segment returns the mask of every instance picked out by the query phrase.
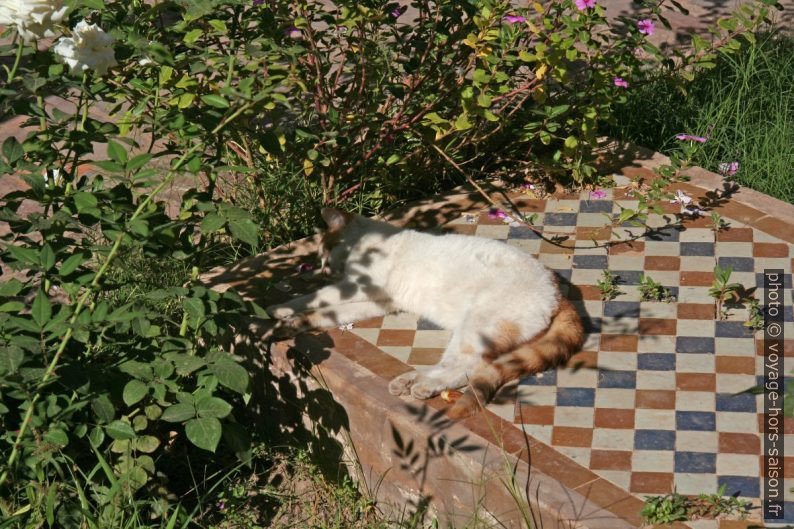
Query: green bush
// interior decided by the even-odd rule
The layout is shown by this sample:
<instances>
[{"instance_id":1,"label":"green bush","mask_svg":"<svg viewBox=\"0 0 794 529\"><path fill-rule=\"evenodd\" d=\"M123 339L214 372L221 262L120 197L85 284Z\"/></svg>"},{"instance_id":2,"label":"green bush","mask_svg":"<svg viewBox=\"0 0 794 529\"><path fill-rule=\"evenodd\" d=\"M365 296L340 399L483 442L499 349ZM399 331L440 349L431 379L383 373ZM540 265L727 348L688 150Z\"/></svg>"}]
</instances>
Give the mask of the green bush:
<instances>
[{"instance_id":1,"label":"green bush","mask_svg":"<svg viewBox=\"0 0 794 529\"><path fill-rule=\"evenodd\" d=\"M706 45L672 60L644 39L654 21L661 20L661 4L647 3L640 18L609 26L602 7L589 0L550 2L514 12L506 1L415 1L415 20L393 2L246 2L230 0L183 0L158 3L43 0L25 3L34 12L0 10L14 42L0 48L7 81L0 90L2 116L27 116L25 137L3 142L0 175L18 175L27 185L0 199L2 281L0 297L0 511L10 525L59 527L186 526L203 505L198 486L184 465L202 464L209 481L221 479L236 455L245 462L253 432L246 428L254 386L245 360L228 352L242 321L262 310L231 291L221 294L201 286L198 276L212 266L309 232L318 205L345 201L366 212L436 189L453 178L446 165L449 159L473 174L530 162L552 163L579 184L591 180L597 125L625 96L625 89L659 76L689 76L714 55ZM767 8L759 6L724 23L719 43L735 48L734 37L755 26ZM288 426L266 425L299 438L300 412L330 418L333 404L311 393ZM279 380L264 389L269 421L277 421L277 395L289 381ZM56 95L75 105L69 113L45 102ZM54 43L40 38L65 34Z\"/></svg>"}]
</instances>

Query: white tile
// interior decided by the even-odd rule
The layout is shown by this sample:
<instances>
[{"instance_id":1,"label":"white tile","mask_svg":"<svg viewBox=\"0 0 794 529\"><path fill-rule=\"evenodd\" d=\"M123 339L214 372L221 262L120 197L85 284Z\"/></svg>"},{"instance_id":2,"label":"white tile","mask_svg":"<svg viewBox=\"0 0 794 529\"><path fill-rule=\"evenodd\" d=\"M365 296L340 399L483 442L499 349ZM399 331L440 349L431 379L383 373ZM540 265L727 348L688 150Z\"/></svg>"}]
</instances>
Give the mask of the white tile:
<instances>
[{"instance_id":1,"label":"white tile","mask_svg":"<svg viewBox=\"0 0 794 529\"><path fill-rule=\"evenodd\" d=\"M650 450L635 450L632 454L632 472L673 472L674 468L674 451Z\"/></svg>"},{"instance_id":2,"label":"white tile","mask_svg":"<svg viewBox=\"0 0 794 529\"><path fill-rule=\"evenodd\" d=\"M363 339L373 344L377 343L377 338L381 330L377 328L356 328L354 327L351 332Z\"/></svg>"},{"instance_id":3,"label":"white tile","mask_svg":"<svg viewBox=\"0 0 794 529\"><path fill-rule=\"evenodd\" d=\"M384 346L378 346L381 350L390 355L405 363L408 363L408 359L410 355L412 348L410 347Z\"/></svg>"},{"instance_id":4,"label":"white tile","mask_svg":"<svg viewBox=\"0 0 794 529\"><path fill-rule=\"evenodd\" d=\"M596 391L595 398L595 408L602 408L634 409L635 405L635 390L631 389L615 388L600 388Z\"/></svg>"},{"instance_id":5,"label":"white tile","mask_svg":"<svg viewBox=\"0 0 794 529\"><path fill-rule=\"evenodd\" d=\"M714 242L714 235L711 230L704 228L688 228L679 233L679 242Z\"/></svg>"},{"instance_id":6,"label":"white tile","mask_svg":"<svg viewBox=\"0 0 794 529\"><path fill-rule=\"evenodd\" d=\"M676 371L683 373L715 373L715 356L711 354L699 354L681 353L676 355Z\"/></svg>"},{"instance_id":7,"label":"white tile","mask_svg":"<svg viewBox=\"0 0 794 529\"><path fill-rule=\"evenodd\" d=\"M675 410L643 409L637 409L635 412L635 429L666 430L672 431L676 429Z\"/></svg>"},{"instance_id":8,"label":"white tile","mask_svg":"<svg viewBox=\"0 0 794 529\"><path fill-rule=\"evenodd\" d=\"M758 421L756 413L734 412L716 412L716 428L719 432L742 433L758 433Z\"/></svg>"},{"instance_id":9,"label":"white tile","mask_svg":"<svg viewBox=\"0 0 794 529\"><path fill-rule=\"evenodd\" d=\"M637 371L637 353L605 351L600 351L598 354L598 367L602 369L615 370L624 370Z\"/></svg>"},{"instance_id":10,"label":"white tile","mask_svg":"<svg viewBox=\"0 0 794 529\"><path fill-rule=\"evenodd\" d=\"M525 433L538 440L546 444L550 444L551 440L552 432L552 426L548 425L530 425L526 424L522 426Z\"/></svg>"},{"instance_id":11,"label":"white tile","mask_svg":"<svg viewBox=\"0 0 794 529\"><path fill-rule=\"evenodd\" d=\"M707 271L712 270L715 265L715 258L711 256L681 256L681 264L680 271Z\"/></svg>"},{"instance_id":12,"label":"white tile","mask_svg":"<svg viewBox=\"0 0 794 529\"><path fill-rule=\"evenodd\" d=\"M718 475L751 476L760 476L760 459L758 455L744 454L728 454L718 453L716 463L716 471Z\"/></svg>"},{"instance_id":13,"label":"white tile","mask_svg":"<svg viewBox=\"0 0 794 529\"><path fill-rule=\"evenodd\" d=\"M724 374L718 373L716 376L716 391L719 393L739 393L755 386L756 386L756 378L754 375L734 374Z\"/></svg>"},{"instance_id":14,"label":"white tile","mask_svg":"<svg viewBox=\"0 0 794 529\"><path fill-rule=\"evenodd\" d=\"M678 391L676 394L676 409L680 411L703 411L712 412L716 410L716 395L711 392L689 391Z\"/></svg>"},{"instance_id":15,"label":"white tile","mask_svg":"<svg viewBox=\"0 0 794 529\"><path fill-rule=\"evenodd\" d=\"M598 428L593 430L592 448L597 449L621 450L628 451L632 451L634 442L634 430L628 429L610 429Z\"/></svg>"},{"instance_id":16,"label":"white tile","mask_svg":"<svg viewBox=\"0 0 794 529\"><path fill-rule=\"evenodd\" d=\"M418 316L410 313L401 312L399 313L386 315L383 319L382 329L416 329L418 318Z\"/></svg>"},{"instance_id":17,"label":"white tile","mask_svg":"<svg viewBox=\"0 0 794 529\"><path fill-rule=\"evenodd\" d=\"M675 353L675 336L657 335L640 335L638 339L638 353Z\"/></svg>"},{"instance_id":18,"label":"white tile","mask_svg":"<svg viewBox=\"0 0 794 529\"><path fill-rule=\"evenodd\" d=\"M588 448L577 447L555 446L554 449L559 452L565 455L580 465L581 465L588 469L590 462L590 456L591 450Z\"/></svg>"},{"instance_id":19,"label":"white tile","mask_svg":"<svg viewBox=\"0 0 794 529\"><path fill-rule=\"evenodd\" d=\"M701 452L716 453L718 449L719 436L718 432L694 431L687 431L679 430L676 434L676 450L680 451Z\"/></svg>"},{"instance_id":20,"label":"white tile","mask_svg":"<svg viewBox=\"0 0 794 529\"><path fill-rule=\"evenodd\" d=\"M564 426L588 428L592 428L594 423L594 409L590 407L555 406L554 423L555 426Z\"/></svg>"},{"instance_id":21,"label":"white tile","mask_svg":"<svg viewBox=\"0 0 794 529\"><path fill-rule=\"evenodd\" d=\"M594 388L597 386L598 374L598 370L589 368L581 368L577 369L569 368L566 368L557 370L557 387L573 387Z\"/></svg>"},{"instance_id":22,"label":"white tile","mask_svg":"<svg viewBox=\"0 0 794 529\"><path fill-rule=\"evenodd\" d=\"M641 370L637 372L636 379L636 385L637 389L670 390L674 390L676 386L675 376L673 372L663 371L651 371Z\"/></svg>"},{"instance_id":23,"label":"white tile","mask_svg":"<svg viewBox=\"0 0 794 529\"><path fill-rule=\"evenodd\" d=\"M715 493L717 490L717 476L714 474L692 473L674 473L674 484L677 492L681 494L692 495L698 495L702 493Z\"/></svg>"},{"instance_id":24,"label":"white tile","mask_svg":"<svg viewBox=\"0 0 794 529\"><path fill-rule=\"evenodd\" d=\"M519 385L517 389L517 401L520 402L540 406L551 406L556 405L556 387L552 386L541 386Z\"/></svg>"},{"instance_id":25,"label":"white tile","mask_svg":"<svg viewBox=\"0 0 794 529\"><path fill-rule=\"evenodd\" d=\"M631 472L627 471L609 470L594 470L595 473L601 477L615 484L625 490L629 489L631 478Z\"/></svg>"},{"instance_id":26,"label":"white tile","mask_svg":"<svg viewBox=\"0 0 794 529\"><path fill-rule=\"evenodd\" d=\"M715 332L715 325L713 321L709 320L699 320L679 319L677 322L677 326L676 330L678 336L695 337L713 337Z\"/></svg>"}]
</instances>

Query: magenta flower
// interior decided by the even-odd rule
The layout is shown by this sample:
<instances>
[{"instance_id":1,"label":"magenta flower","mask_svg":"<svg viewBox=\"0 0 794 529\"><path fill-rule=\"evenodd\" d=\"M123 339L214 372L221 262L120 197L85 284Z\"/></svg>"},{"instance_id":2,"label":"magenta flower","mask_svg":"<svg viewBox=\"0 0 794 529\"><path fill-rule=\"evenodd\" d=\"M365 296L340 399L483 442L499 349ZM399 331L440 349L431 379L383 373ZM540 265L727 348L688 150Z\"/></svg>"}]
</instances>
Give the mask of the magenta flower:
<instances>
[{"instance_id":1,"label":"magenta flower","mask_svg":"<svg viewBox=\"0 0 794 529\"><path fill-rule=\"evenodd\" d=\"M595 7L596 5L596 0L575 0L575 4L578 10L582 11L586 9Z\"/></svg>"},{"instance_id":2,"label":"magenta flower","mask_svg":"<svg viewBox=\"0 0 794 529\"><path fill-rule=\"evenodd\" d=\"M264 0L253 0L253 5L262 5L264 2Z\"/></svg>"},{"instance_id":3,"label":"magenta flower","mask_svg":"<svg viewBox=\"0 0 794 529\"><path fill-rule=\"evenodd\" d=\"M502 18L502 21L507 23L510 24L522 23L526 21L525 17L518 15L507 15Z\"/></svg>"},{"instance_id":4,"label":"magenta flower","mask_svg":"<svg viewBox=\"0 0 794 529\"><path fill-rule=\"evenodd\" d=\"M313 265L312 265L308 263L300 263L296 268L296 270L299 274L309 272L313 270L314 269Z\"/></svg>"},{"instance_id":5,"label":"magenta flower","mask_svg":"<svg viewBox=\"0 0 794 529\"><path fill-rule=\"evenodd\" d=\"M601 199L606 198L607 194L604 190L595 190L590 193L590 199Z\"/></svg>"},{"instance_id":6,"label":"magenta flower","mask_svg":"<svg viewBox=\"0 0 794 529\"><path fill-rule=\"evenodd\" d=\"M400 6L390 11L390 16L395 19L399 18L407 9L407 7L405 6Z\"/></svg>"},{"instance_id":7,"label":"magenta flower","mask_svg":"<svg viewBox=\"0 0 794 529\"><path fill-rule=\"evenodd\" d=\"M294 26L290 27L285 30L285 35L290 38L295 40L300 39L302 35L301 30Z\"/></svg>"},{"instance_id":8,"label":"magenta flower","mask_svg":"<svg viewBox=\"0 0 794 529\"><path fill-rule=\"evenodd\" d=\"M501 209L491 208L488 214L489 218L494 219L503 219L507 218L507 214L503 211Z\"/></svg>"},{"instance_id":9,"label":"magenta flower","mask_svg":"<svg viewBox=\"0 0 794 529\"><path fill-rule=\"evenodd\" d=\"M700 143L705 143L709 138L705 137L686 134L681 133L676 135L676 139L683 141L694 141Z\"/></svg>"},{"instance_id":10,"label":"magenta flower","mask_svg":"<svg viewBox=\"0 0 794 529\"><path fill-rule=\"evenodd\" d=\"M616 87L627 88L628 88L629 84L627 81L620 77L613 77L613 82Z\"/></svg>"},{"instance_id":11,"label":"magenta flower","mask_svg":"<svg viewBox=\"0 0 794 529\"><path fill-rule=\"evenodd\" d=\"M719 163L718 169L721 174L725 176L734 176L738 172L739 168L739 162L731 162L729 163Z\"/></svg>"},{"instance_id":12,"label":"magenta flower","mask_svg":"<svg viewBox=\"0 0 794 529\"><path fill-rule=\"evenodd\" d=\"M641 33L649 36L654 34L655 28L654 22L650 19L644 19L637 22L637 26L640 32Z\"/></svg>"}]
</instances>

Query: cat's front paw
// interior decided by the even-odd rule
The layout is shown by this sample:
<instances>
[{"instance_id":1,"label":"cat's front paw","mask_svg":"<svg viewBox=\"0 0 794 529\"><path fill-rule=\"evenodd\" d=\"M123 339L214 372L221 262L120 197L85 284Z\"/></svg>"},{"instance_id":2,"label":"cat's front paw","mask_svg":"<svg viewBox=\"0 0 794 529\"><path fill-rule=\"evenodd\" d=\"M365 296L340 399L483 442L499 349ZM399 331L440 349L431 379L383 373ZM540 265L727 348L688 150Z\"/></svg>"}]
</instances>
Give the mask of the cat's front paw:
<instances>
[{"instance_id":1,"label":"cat's front paw","mask_svg":"<svg viewBox=\"0 0 794 529\"><path fill-rule=\"evenodd\" d=\"M393 395L404 395L409 393L411 386L418 375L417 371L412 371L398 376L389 383L389 392Z\"/></svg>"},{"instance_id":2,"label":"cat's front paw","mask_svg":"<svg viewBox=\"0 0 794 529\"><path fill-rule=\"evenodd\" d=\"M448 389L447 385L435 379L420 377L419 379L415 380L410 389L411 396L417 399L422 400L428 399L440 394L443 390Z\"/></svg>"},{"instance_id":3,"label":"cat's front paw","mask_svg":"<svg viewBox=\"0 0 794 529\"><path fill-rule=\"evenodd\" d=\"M289 318L295 314L295 310L285 305L272 305L266 308L266 312L272 317L281 320Z\"/></svg>"}]
</instances>

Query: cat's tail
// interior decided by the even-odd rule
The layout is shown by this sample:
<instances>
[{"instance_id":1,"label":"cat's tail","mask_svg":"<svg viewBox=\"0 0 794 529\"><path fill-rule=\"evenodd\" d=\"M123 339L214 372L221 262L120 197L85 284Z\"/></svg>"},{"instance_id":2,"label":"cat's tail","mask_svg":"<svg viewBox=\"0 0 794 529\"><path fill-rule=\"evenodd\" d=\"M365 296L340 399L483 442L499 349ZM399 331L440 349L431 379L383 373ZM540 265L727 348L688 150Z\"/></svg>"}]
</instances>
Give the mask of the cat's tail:
<instances>
[{"instance_id":1,"label":"cat's tail","mask_svg":"<svg viewBox=\"0 0 794 529\"><path fill-rule=\"evenodd\" d=\"M571 355L579 351L584 341L584 330L580 317L571 303L563 297L559 304L558 309L549 326L544 333L511 351L500 355L492 361L481 363L474 371L469 381L467 390L446 414L454 419L466 417L476 412L490 400L502 385L524 374L538 373L566 362Z\"/></svg>"}]
</instances>

